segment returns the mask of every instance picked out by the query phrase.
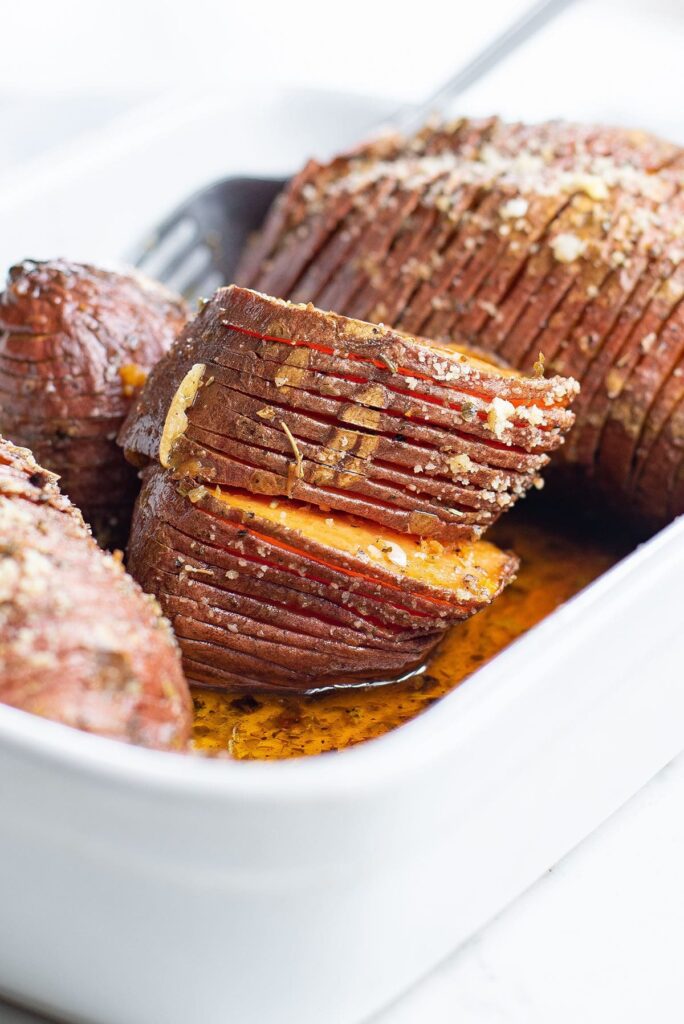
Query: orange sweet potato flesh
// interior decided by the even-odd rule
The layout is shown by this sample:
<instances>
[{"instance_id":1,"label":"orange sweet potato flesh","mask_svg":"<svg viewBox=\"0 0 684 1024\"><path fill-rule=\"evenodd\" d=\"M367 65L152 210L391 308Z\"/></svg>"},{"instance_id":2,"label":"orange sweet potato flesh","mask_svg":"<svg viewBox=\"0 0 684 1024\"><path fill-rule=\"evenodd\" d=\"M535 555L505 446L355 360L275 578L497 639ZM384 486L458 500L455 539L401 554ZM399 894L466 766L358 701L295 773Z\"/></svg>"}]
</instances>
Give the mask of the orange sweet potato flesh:
<instances>
[{"instance_id":1,"label":"orange sweet potato flesh","mask_svg":"<svg viewBox=\"0 0 684 1024\"><path fill-rule=\"evenodd\" d=\"M10 269L6 288L0 296L0 431L17 443L29 447L44 466L60 476L62 489L75 502L104 544L124 544L137 485L135 474L122 458L115 442L116 434L150 367L167 351L188 316L183 300L134 272L124 274L62 260L42 262L26 261Z\"/></svg>"},{"instance_id":2,"label":"orange sweet potato flesh","mask_svg":"<svg viewBox=\"0 0 684 1024\"><path fill-rule=\"evenodd\" d=\"M342 514L330 514L288 499L280 501L239 491L199 486L189 492L157 464L144 470L144 484L136 507L129 549L129 568L144 588L155 593L178 635L188 679L214 686L310 691L328 686L394 679L421 666L448 626L487 605L514 576L518 560L483 541L467 542L447 552L437 541L424 542Z\"/></svg>"},{"instance_id":3,"label":"orange sweet potato flesh","mask_svg":"<svg viewBox=\"0 0 684 1024\"><path fill-rule=\"evenodd\" d=\"M578 389L574 381L562 378L525 377L465 352L449 349L374 325L232 286L218 291L182 335L174 349L157 366L119 436L128 458L138 465L156 459L199 484L215 484L294 499L372 520L382 527L452 543L477 537L509 506L539 480L537 475L574 421L569 406Z\"/></svg>"},{"instance_id":4,"label":"orange sweet potato flesh","mask_svg":"<svg viewBox=\"0 0 684 1024\"><path fill-rule=\"evenodd\" d=\"M616 128L555 122L535 125L509 124L492 120L426 126L413 138L375 141L324 165L310 164L276 203L261 235L253 241L235 277L239 284L318 304L333 303L338 313L382 321L441 342L475 346L528 372L542 350L549 371L579 379L582 388L574 408L578 420L566 446L554 457L586 497L593 487L622 513L656 527L684 510L681 499L684 452L672 427L680 400L684 333L682 325L682 149L645 133ZM381 223L391 224L391 210L411 209L404 223L398 218L393 240L377 229L378 211L359 200L382 187L388 195ZM330 260L337 241L353 229L354 243L337 263Z\"/></svg>"},{"instance_id":5,"label":"orange sweet potato flesh","mask_svg":"<svg viewBox=\"0 0 684 1024\"><path fill-rule=\"evenodd\" d=\"M124 571L119 561L98 549L80 514L56 486L56 478L37 464L28 451L0 440L0 702L90 732L150 748L184 750L190 740L191 702L173 637L157 606Z\"/></svg>"}]
</instances>

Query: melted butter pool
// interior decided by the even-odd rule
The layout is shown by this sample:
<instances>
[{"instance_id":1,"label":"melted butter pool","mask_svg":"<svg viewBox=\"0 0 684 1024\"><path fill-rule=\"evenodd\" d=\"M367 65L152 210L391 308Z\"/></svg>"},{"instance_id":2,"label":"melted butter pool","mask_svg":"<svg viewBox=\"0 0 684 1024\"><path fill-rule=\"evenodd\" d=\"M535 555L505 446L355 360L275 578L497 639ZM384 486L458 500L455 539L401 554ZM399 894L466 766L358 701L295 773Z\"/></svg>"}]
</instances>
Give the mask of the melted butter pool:
<instances>
[{"instance_id":1,"label":"melted butter pool","mask_svg":"<svg viewBox=\"0 0 684 1024\"><path fill-rule=\"evenodd\" d=\"M359 689L340 690L309 697L277 697L261 694L248 695L194 688L195 719L194 740L195 748L207 754L224 752L237 759L271 760L312 755L344 748L380 736L413 718L450 691L515 640L613 565L630 549L631 543L589 530L560 526L555 522L532 519L521 510L507 517L487 535L501 547L514 549L522 561L518 577L492 605L450 631L423 674L402 683Z\"/></svg>"}]
</instances>

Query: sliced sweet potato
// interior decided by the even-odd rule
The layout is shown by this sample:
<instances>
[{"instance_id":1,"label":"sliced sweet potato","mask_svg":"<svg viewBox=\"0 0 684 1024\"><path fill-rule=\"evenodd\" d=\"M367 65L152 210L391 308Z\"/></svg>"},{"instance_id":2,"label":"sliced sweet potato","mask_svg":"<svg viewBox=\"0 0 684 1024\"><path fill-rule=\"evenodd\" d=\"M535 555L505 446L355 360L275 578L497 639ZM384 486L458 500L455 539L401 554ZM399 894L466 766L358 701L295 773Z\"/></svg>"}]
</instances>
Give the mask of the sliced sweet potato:
<instances>
[{"instance_id":1,"label":"sliced sweet potato","mask_svg":"<svg viewBox=\"0 0 684 1024\"><path fill-rule=\"evenodd\" d=\"M668 502L672 502L675 509L677 499L674 487L677 475L684 460L684 416L682 412L684 405L684 365L680 365L668 380L668 391L672 391L668 415L653 437L647 451L638 453L639 457L634 474L634 490L638 503L643 504L648 501L655 514L665 520L670 514ZM672 486L659 486L664 479Z\"/></svg>"},{"instance_id":2,"label":"sliced sweet potato","mask_svg":"<svg viewBox=\"0 0 684 1024\"><path fill-rule=\"evenodd\" d=\"M487 366L485 375L477 374L468 379L468 369L478 364L476 358L452 351L430 349L446 378L436 381L425 364L420 370L396 364L386 355L377 367L373 361L348 358L339 353L325 354L305 344L273 343L275 338L234 338L228 352L217 352L215 365L226 365L236 369L238 364L269 381L286 397L293 386L311 393L325 395L359 408L359 425L372 427L373 413L385 410L453 430L458 430L486 443L495 438L524 451L548 451L557 448L574 418L567 408L574 385L564 392L562 378L551 379L539 389L520 389L506 370L493 372L491 363ZM497 398L515 407L496 430L490 414L498 409ZM556 384L561 384L557 404L553 392Z\"/></svg>"},{"instance_id":3,"label":"sliced sweet potato","mask_svg":"<svg viewBox=\"0 0 684 1024\"><path fill-rule=\"evenodd\" d=\"M512 197L504 186L493 186L457 238L453 246L459 262L449 264L449 287L441 293L439 304L434 304L429 316L416 327L416 332L436 340L450 337L450 327L455 318L459 319L462 339L466 339L469 326L467 318L480 286L488 281L490 268L503 258L507 245L508 226L501 222L501 210L506 208ZM458 258L462 252L464 259Z\"/></svg>"},{"instance_id":4,"label":"sliced sweet potato","mask_svg":"<svg viewBox=\"0 0 684 1024\"><path fill-rule=\"evenodd\" d=\"M222 388L264 400L261 406L305 414L326 423L349 430L357 428L364 433L369 432L367 423L363 425L357 407L336 395L319 394L286 385L279 388L272 382L253 373L240 356L221 355L223 363L235 362L235 367L212 365L212 375L219 388L201 388L190 412L191 419L202 408L212 405L221 411L228 399ZM393 410L374 410L375 425L372 435L385 436L389 444L407 441L420 446L437 458L441 452L447 455L468 453L472 460L486 465L524 473L537 473L548 463L548 456L543 453L532 453L490 441L481 441L472 435L453 431L449 433L438 426ZM140 430L137 442L144 451L145 435ZM127 453L135 461L135 451ZM236 369L242 363L243 369Z\"/></svg>"},{"instance_id":5,"label":"sliced sweet potato","mask_svg":"<svg viewBox=\"0 0 684 1024\"><path fill-rule=\"evenodd\" d=\"M531 195L526 197L507 192L498 209L498 234L504 237L506 244L502 252L494 248L481 286L461 315L453 310L447 329L440 336L449 338L457 320L459 335L478 344L489 328L499 325L503 318L500 307L514 291L534 247L540 246L541 240L547 236L548 230L570 199L567 195ZM425 332L431 336L427 325Z\"/></svg>"},{"instance_id":6,"label":"sliced sweet potato","mask_svg":"<svg viewBox=\"0 0 684 1024\"><path fill-rule=\"evenodd\" d=\"M316 179L318 174L324 172L324 167L314 160L309 160L302 170L290 180L283 191L275 200L269 214L269 225L250 237L240 259L241 274L245 283L253 286L259 273L263 272L264 266L269 260L284 231L291 227L293 211L299 206L304 216L307 205L303 198L303 194Z\"/></svg>"},{"instance_id":7,"label":"sliced sweet potato","mask_svg":"<svg viewBox=\"0 0 684 1024\"><path fill-rule=\"evenodd\" d=\"M122 568L119 560L98 550L80 514L56 486L56 477L38 465L29 452L0 439L0 606L0 702L88 731L152 748L184 749L190 740L191 702L172 635L153 598L146 596Z\"/></svg>"},{"instance_id":8,"label":"sliced sweet potato","mask_svg":"<svg viewBox=\"0 0 684 1024\"><path fill-rule=\"evenodd\" d=\"M583 391L576 407L577 426L561 457L596 481L617 505L656 525L664 521L660 510L670 504L671 477L655 478L656 467L676 464L677 452L659 456L646 472L642 464L655 444L662 445L679 398L678 383L668 384L684 350L673 307L660 309L659 292L683 259L680 242L684 192L681 188L682 152L677 146L644 133L600 126L563 124L510 125L492 119L488 124L460 122L454 134L433 126L406 140L394 139L382 156L372 141L349 160L318 166L312 190L298 210L298 231L345 195L357 196L370 186L399 185L410 179L411 195L420 196L410 214L415 233L398 230L389 248L380 227L391 214L386 210L355 247L348 248L337 272L328 267L326 291L308 291L319 270L313 255L295 293L300 301L331 299L340 313L375 319L435 340L473 346L498 355L520 370L529 370L542 351L548 368L579 378ZM281 221L279 246L287 245L296 230ZM636 484L641 478L650 480L648 488Z\"/></svg>"},{"instance_id":9,"label":"sliced sweet potato","mask_svg":"<svg viewBox=\"0 0 684 1024\"><path fill-rule=\"evenodd\" d=\"M603 465L609 465L611 478L624 487L631 487L636 451L652 405L659 392L674 370L684 349L684 307L681 303L684 292L684 264L680 264L651 305L654 312L647 322L645 336L653 342L645 346L640 342L630 363L620 368L614 396L602 435L600 460Z\"/></svg>"},{"instance_id":10,"label":"sliced sweet potato","mask_svg":"<svg viewBox=\"0 0 684 1024\"><path fill-rule=\"evenodd\" d=\"M482 360L379 327L273 299L232 286L219 291L191 325L172 354L157 367L120 436L129 458L139 464L156 459L197 483L221 484L273 495L285 495L368 518L391 528L450 541L478 535L535 482L540 457L560 444L573 419L568 407L577 387L563 378L523 377ZM433 428L434 447L413 461L407 459L405 423ZM272 400L256 409L254 400L263 396ZM496 471L500 467L514 470L513 475Z\"/></svg>"},{"instance_id":11,"label":"sliced sweet potato","mask_svg":"<svg viewBox=\"0 0 684 1024\"><path fill-rule=\"evenodd\" d=\"M671 451L666 464L669 470L667 476L668 486L666 490L669 502L668 513L671 518L680 514L680 510L684 505L684 400L682 400L674 410L663 431L663 443Z\"/></svg>"},{"instance_id":12,"label":"sliced sweet potato","mask_svg":"<svg viewBox=\"0 0 684 1024\"><path fill-rule=\"evenodd\" d=\"M248 394L233 386L222 380L222 387L203 389L188 414L190 438L194 426L210 430L220 422L222 433L246 441L265 447L284 449L285 436L281 423L286 423L294 437L311 443L321 449L321 458L328 459L332 454L338 462L348 459L355 463L368 464L365 471L372 475L376 470L382 475L395 468L408 473L419 483L427 478L442 479L465 486L472 485L494 492L510 491L520 495L531 486L541 466L539 462L527 466L524 472L508 470L473 460L458 459L458 454L464 454L469 443L456 441L455 446L443 452L434 446L418 444L402 434L385 435L379 430L372 433L346 425L342 419L329 419ZM230 421L222 420L223 409L229 401L232 413ZM486 445L480 445L480 453L486 457L488 453ZM292 456L292 450L288 443L287 452Z\"/></svg>"},{"instance_id":13,"label":"sliced sweet potato","mask_svg":"<svg viewBox=\"0 0 684 1024\"><path fill-rule=\"evenodd\" d=\"M449 195L425 196L425 205L434 215L420 249L402 268L398 268L399 290L391 279L377 282L378 291L383 290L377 306L367 314L370 319L381 319L414 334L420 333L422 326L434 311L443 309L444 295L458 269L467 259L468 253L460 241L470 222L478 216L478 210L484 200L481 188L474 182L465 182Z\"/></svg>"},{"instance_id":14,"label":"sliced sweet potato","mask_svg":"<svg viewBox=\"0 0 684 1024\"><path fill-rule=\"evenodd\" d=\"M135 475L123 461L115 443L116 434L150 367L166 352L188 316L184 301L137 274L120 274L89 266L58 260L46 262L27 261L11 269L5 291L0 296L0 430L12 439L33 449L46 467L63 477L63 485L104 543L123 544L137 486ZM75 438L90 437L89 448L79 447ZM114 478L109 473L112 462L119 462L120 470ZM82 475L74 471L78 465L86 471Z\"/></svg>"},{"instance_id":15,"label":"sliced sweet potato","mask_svg":"<svg viewBox=\"0 0 684 1024\"><path fill-rule=\"evenodd\" d=\"M424 542L339 513L332 515L290 500L280 501L222 488L197 487L188 493L158 464L144 471L144 484L136 510L129 551L129 567L145 587L152 590L171 619L179 639L189 678L215 685L267 686L299 690L396 677L419 666L448 626L487 605L513 576L518 561L484 541L465 543L449 552L435 541Z\"/></svg>"},{"instance_id":16,"label":"sliced sweet potato","mask_svg":"<svg viewBox=\"0 0 684 1024\"><path fill-rule=\"evenodd\" d=\"M635 345L641 345L645 337L650 341L640 327L649 305L661 284L657 260L649 260L631 294L626 301L600 347L593 335L586 335L584 345L589 349L592 358L585 373L582 394L583 413L576 430L570 433L568 443L572 451L568 456L569 461L580 466L594 467L603 429L615 389L609 385L615 376L614 370L622 371L631 357Z\"/></svg>"},{"instance_id":17,"label":"sliced sweet potato","mask_svg":"<svg viewBox=\"0 0 684 1024\"><path fill-rule=\"evenodd\" d=\"M435 157L433 170L418 187L414 187L410 175L395 182L392 190L380 195L379 203L369 208L364 203L364 222L360 234L359 241L350 258L342 264L324 289L316 293L316 302L325 308L336 309L342 307L349 309L357 292L361 289L367 279L380 273L388 253L402 224L413 212L420 201L423 190L438 192L446 172L439 160ZM301 294L308 300L311 293L307 286L307 281L302 281L293 295ZM432 151L429 146L425 154L429 156Z\"/></svg>"},{"instance_id":18,"label":"sliced sweet potato","mask_svg":"<svg viewBox=\"0 0 684 1024\"><path fill-rule=\"evenodd\" d=\"M671 426L677 409L684 398L684 356L680 356L679 362L668 378L646 420L644 429L635 456L635 466L633 474L634 488L640 502L658 497L664 505L668 496L665 491L654 492L654 481L671 478L683 455L681 444L671 432ZM659 514L665 516L664 508Z\"/></svg>"},{"instance_id":19,"label":"sliced sweet potato","mask_svg":"<svg viewBox=\"0 0 684 1024\"><path fill-rule=\"evenodd\" d=\"M425 274L430 272L439 263L442 240L447 237L449 229L428 198L422 200L416 210L400 228L392 248L382 266L375 275L367 275L348 305L348 315L364 320L397 324L402 311L407 308L411 297ZM426 251L431 263L426 268L422 261L422 256ZM471 202L471 197L463 195L462 201L464 208ZM435 233L439 236L433 245Z\"/></svg>"},{"instance_id":20,"label":"sliced sweet potato","mask_svg":"<svg viewBox=\"0 0 684 1024\"><path fill-rule=\"evenodd\" d=\"M454 279L467 263L471 252L466 246L466 241L470 236L470 226L474 221L477 225L480 207L487 201L479 184L474 182L465 182L453 195L436 199L435 206L444 208L442 216L435 224L412 271L412 276L417 286L414 291L406 296L406 301L396 320L396 326L402 330L417 335L434 311L443 309L444 297Z\"/></svg>"}]
</instances>

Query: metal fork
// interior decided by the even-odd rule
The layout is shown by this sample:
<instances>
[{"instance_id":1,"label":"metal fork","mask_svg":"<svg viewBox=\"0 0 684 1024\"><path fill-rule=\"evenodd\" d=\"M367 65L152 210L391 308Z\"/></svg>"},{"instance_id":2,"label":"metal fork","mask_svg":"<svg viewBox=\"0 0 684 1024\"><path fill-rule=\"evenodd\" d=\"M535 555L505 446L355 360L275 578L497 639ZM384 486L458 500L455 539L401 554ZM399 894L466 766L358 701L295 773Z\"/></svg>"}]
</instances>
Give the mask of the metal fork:
<instances>
[{"instance_id":1,"label":"metal fork","mask_svg":"<svg viewBox=\"0 0 684 1024\"><path fill-rule=\"evenodd\" d=\"M245 177L228 177L201 189L176 208L131 254L130 261L146 273L178 291L190 300L210 294L218 287L230 281L247 238L261 225L273 200L287 183L287 179ZM540 0L519 18L419 106L401 109L377 129L409 133L419 127L433 112L444 112L451 101L478 80L571 3L574 0Z\"/></svg>"}]
</instances>

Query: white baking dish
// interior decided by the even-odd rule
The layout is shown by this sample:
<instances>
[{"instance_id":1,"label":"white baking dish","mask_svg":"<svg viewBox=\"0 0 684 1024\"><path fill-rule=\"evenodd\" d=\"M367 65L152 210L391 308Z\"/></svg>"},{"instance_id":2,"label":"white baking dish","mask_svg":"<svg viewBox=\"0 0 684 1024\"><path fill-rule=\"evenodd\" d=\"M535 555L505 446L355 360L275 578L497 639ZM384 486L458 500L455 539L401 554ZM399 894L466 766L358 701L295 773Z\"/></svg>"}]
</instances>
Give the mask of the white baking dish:
<instances>
[{"instance_id":1,"label":"white baking dish","mask_svg":"<svg viewBox=\"0 0 684 1024\"><path fill-rule=\"evenodd\" d=\"M684 747L684 630L684 519L669 527L503 653L425 715L384 738L336 755L279 764L212 762L133 749L0 707L0 988L7 996L69 1020L109 1024L223 1024L230 1019L246 1024L354 1024L398 994L556 862ZM328 124L306 98L307 122L297 118L296 102L260 98L261 122L217 100L135 115L85 155L77 149L0 186L0 261L64 252L75 258L109 259L124 252L140 223L151 223L185 191L228 169L278 173L296 165ZM334 125L318 150L353 138L376 118L379 108L338 104ZM307 127L274 147L272 131L286 108L290 122ZM207 133L206 126L221 115L232 131ZM249 142L249 166L238 161Z\"/></svg>"},{"instance_id":2,"label":"white baking dish","mask_svg":"<svg viewBox=\"0 0 684 1024\"><path fill-rule=\"evenodd\" d=\"M110 1024L206 1024L283 1022L351 1024L385 1003L475 930L594 828L684 747L684 631L684 521L677 522L605 575L417 720L381 739L336 755L276 764L210 762L139 750L82 734L7 708L0 708L0 990L71 1019Z\"/></svg>"}]
</instances>

